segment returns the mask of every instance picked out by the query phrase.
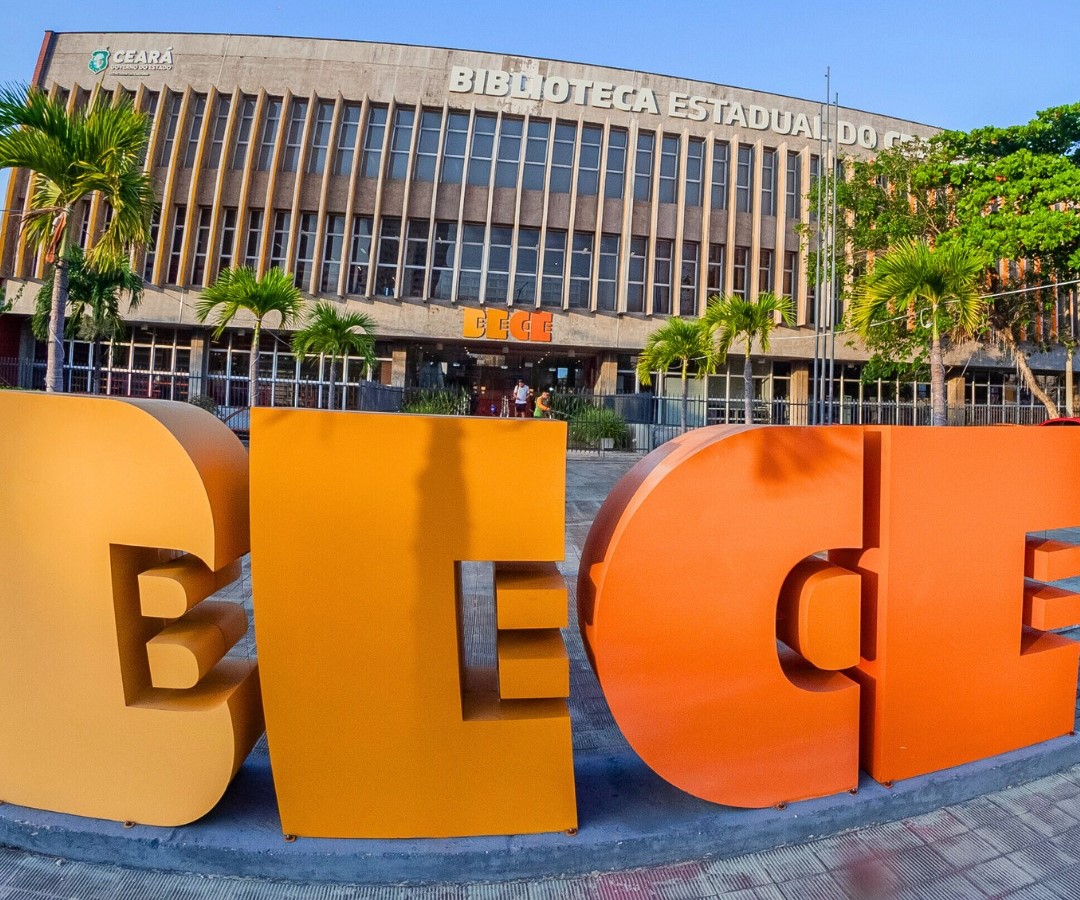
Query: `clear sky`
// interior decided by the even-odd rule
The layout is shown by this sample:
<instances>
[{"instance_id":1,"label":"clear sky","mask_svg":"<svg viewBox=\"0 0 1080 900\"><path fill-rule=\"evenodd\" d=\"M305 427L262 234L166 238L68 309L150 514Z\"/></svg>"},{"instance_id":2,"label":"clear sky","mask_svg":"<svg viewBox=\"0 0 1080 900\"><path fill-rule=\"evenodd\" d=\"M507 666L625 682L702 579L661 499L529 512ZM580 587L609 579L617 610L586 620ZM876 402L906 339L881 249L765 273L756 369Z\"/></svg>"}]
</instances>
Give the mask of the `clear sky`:
<instances>
[{"instance_id":1,"label":"clear sky","mask_svg":"<svg viewBox=\"0 0 1080 900\"><path fill-rule=\"evenodd\" d=\"M57 0L7 0L0 27L0 82L27 81L31 77L44 31L142 31L247 33L306 36L436 45L568 60L642 70L818 100L825 96L824 72L829 66L841 105L948 128L968 129L988 124L1009 125L1028 121L1041 108L1080 101L1080 3L1075 0L1028 0L1022 3L935 0L810 2L735 0L549 0L540 3L515 0L268 0L181 0L177 2Z\"/></svg>"}]
</instances>

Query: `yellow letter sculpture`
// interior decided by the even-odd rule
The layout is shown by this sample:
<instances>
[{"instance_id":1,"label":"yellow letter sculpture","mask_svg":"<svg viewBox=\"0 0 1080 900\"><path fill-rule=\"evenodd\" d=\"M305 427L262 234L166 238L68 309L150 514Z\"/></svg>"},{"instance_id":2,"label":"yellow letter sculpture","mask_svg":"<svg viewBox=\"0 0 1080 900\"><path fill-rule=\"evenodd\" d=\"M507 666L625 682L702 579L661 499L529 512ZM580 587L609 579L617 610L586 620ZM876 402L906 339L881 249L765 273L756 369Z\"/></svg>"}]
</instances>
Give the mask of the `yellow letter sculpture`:
<instances>
[{"instance_id":1,"label":"yellow letter sculpture","mask_svg":"<svg viewBox=\"0 0 1080 900\"><path fill-rule=\"evenodd\" d=\"M210 415L187 404L0 391L4 451L0 471L0 773L0 798L11 803L86 816L169 826L187 823L212 810L263 729L255 662L220 659L245 627L243 611L232 604L199 601L234 578L248 543L246 453L234 436Z\"/></svg>"},{"instance_id":2,"label":"yellow letter sculpture","mask_svg":"<svg viewBox=\"0 0 1080 900\"><path fill-rule=\"evenodd\" d=\"M557 629L566 625L566 593L550 563L564 554L565 424L556 423L267 409L252 414L252 530L255 613L271 759L283 829L290 834L337 837L409 837L554 831L576 827L566 652ZM498 671L476 672L463 666L458 562L496 560Z\"/></svg>"}]
</instances>

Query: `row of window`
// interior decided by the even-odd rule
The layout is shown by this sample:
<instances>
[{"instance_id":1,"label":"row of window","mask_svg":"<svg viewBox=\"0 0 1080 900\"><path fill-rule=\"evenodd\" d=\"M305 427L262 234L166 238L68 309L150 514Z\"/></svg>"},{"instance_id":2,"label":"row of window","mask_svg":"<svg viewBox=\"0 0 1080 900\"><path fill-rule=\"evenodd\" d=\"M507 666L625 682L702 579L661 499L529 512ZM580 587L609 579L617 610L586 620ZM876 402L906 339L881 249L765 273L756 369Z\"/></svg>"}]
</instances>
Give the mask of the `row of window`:
<instances>
[{"instance_id":1,"label":"row of window","mask_svg":"<svg viewBox=\"0 0 1080 900\"><path fill-rule=\"evenodd\" d=\"M317 252L317 213L300 212L292 259L287 257L292 211L274 209L270 223L261 209L250 209L242 233L238 228L238 209L224 208L217 252L219 270L235 265L257 267L264 230L268 238L268 265L293 272L297 286L307 291L318 265L318 292L338 293L344 265L346 294L456 301L561 307L593 309L593 273L596 269L595 309L617 311L617 287L622 251L620 235L575 231L532 228L477 224L382 217L376 240L371 216L355 215L347 236L345 215L330 212L325 218L321 252ZM650 280L648 274L648 238L634 235L626 249L626 312L696 315L702 250L697 241L683 241L680 272L675 271L675 241L656 239ZM196 230L190 284L206 283L213 209L200 206L194 219ZM175 206L164 271L164 283L176 284L180 278L187 207ZM725 244L713 243L707 245L707 294L724 293ZM732 291L746 296L749 289L750 247L734 247ZM783 256L781 292L792 297L797 285L798 252L786 251ZM775 253L762 248L759 259L759 291L775 290ZM144 262L143 277L151 281L160 242L160 217L155 215L152 240ZM652 283L652 306L646 305L647 285Z\"/></svg>"},{"instance_id":2,"label":"row of window","mask_svg":"<svg viewBox=\"0 0 1080 900\"><path fill-rule=\"evenodd\" d=\"M568 193L576 186L578 195L622 199L626 188L629 133L626 129L608 128L603 172L605 133L603 126L532 118L499 117L491 113L397 107L392 116L385 105L370 105L360 144L362 178L378 178L384 167L387 179L469 185ZM178 165L191 169L199 160L199 139L207 115L210 119L204 167L244 169L250 151L255 170L270 171L279 139L283 142L279 165L282 172L297 172L303 157L305 172L321 176L329 165L332 175L345 176L351 173L361 125L361 103L345 102L335 127L333 100L315 100L306 156L302 146L311 100L293 96L286 105L283 97L266 97L260 112L255 95L241 94L238 99L238 120L230 147L225 146L233 97L217 94L209 110L207 94L192 93L182 124L184 94L169 92L154 164L167 167L179 140ZM714 141L711 178L706 178L706 139L691 137L686 141L685 171L680 173L682 136L642 131L637 135L631 191L634 201L678 203L681 179L685 206L701 207L706 188L710 189L712 209L727 209L732 150L728 141ZM774 148L762 148L760 193L762 216L776 216L783 167L785 214L791 221L800 218L802 193L800 155L789 150L783 160ZM755 146L738 143L734 149L736 211L752 212ZM158 93L148 91L143 107L152 117L157 110ZM819 159L810 155L811 178L817 178Z\"/></svg>"}]
</instances>

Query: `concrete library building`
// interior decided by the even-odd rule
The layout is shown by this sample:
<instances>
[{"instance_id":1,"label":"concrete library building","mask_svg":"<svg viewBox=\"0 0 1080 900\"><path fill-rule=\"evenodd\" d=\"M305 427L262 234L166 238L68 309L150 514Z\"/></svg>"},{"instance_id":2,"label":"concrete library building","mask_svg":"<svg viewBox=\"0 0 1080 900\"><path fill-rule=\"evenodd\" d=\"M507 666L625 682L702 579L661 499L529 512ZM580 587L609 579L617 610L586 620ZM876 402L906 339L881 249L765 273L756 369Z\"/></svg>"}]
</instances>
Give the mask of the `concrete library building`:
<instances>
[{"instance_id":1,"label":"concrete library building","mask_svg":"<svg viewBox=\"0 0 1080 900\"><path fill-rule=\"evenodd\" d=\"M194 313L200 293L226 267L283 268L311 303L320 299L371 316L377 327L377 367L339 360L337 403L354 409L363 383L468 392L475 412L495 415L518 378L539 390L615 395L641 391L633 370L647 336L672 315L699 316L713 294L771 291L792 297L798 310L795 327L778 329L768 353L754 356L755 395L762 401L806 402L821 314L798 226L813 219L807 196L831 135L840 154L864 155L937 129L905 120L791 97L635 71L485 52L338 40L209 34L47 32L32 82L74 108L98 98L129 99L153 120L147 163L158 197L150 244L133 258L146 287L124 337L102 347L74 339L67 345L66 378L72 387L103 366L111 392L182 399L204 393L226 407L247 405L250 322L238 318L217 340ZM27 324L45 268L42 255L19 239L19 226L31 187L27 172L12 174L0 242L0 270L12 313L0 317L0 357L24 375L45 356ZM295 360L286 333L264 331L259 352L260 403L315 405L328 368L326 359ZM919 400L923 384L861 385L862 350L836 340L833 392L837 398ZM1011 365L968 367L950 399L971 404L1026 403ZM742 406L742 362L692 385L707 421L721 421ZM111 211L92 201L76 211L75 236L89 246Z\"/></svg>"}]
</instances>

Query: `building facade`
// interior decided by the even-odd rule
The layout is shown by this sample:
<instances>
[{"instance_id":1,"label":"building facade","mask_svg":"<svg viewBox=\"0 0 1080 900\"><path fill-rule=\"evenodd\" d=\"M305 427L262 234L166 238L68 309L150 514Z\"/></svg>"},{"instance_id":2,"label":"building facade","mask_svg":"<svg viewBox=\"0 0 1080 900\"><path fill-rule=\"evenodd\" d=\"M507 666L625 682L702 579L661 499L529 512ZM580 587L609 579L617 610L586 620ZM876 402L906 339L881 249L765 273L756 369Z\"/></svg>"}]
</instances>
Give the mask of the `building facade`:
<instances>
[{"instance_id":1,"label":"building facade","mask_svg":"<svg viewBox=\"0 0 1080 900\"><path fill-rule=\"evenodd\" d=\"M216 342L194 314L198 294L226 266L283 267L306 296L367 313L377 322L380 366L373 372L347 359L341 403L367 378L393 385L466 389L489 412L519 376L535 388L612 393L637 391L633 369L646 337L670 315L699 315L713 294L772 291L793 297L798 310L796 326L778 330L769 355L754 359L761 398L806 398L819 307L796 226L813 221L806 196L832 134L841 153L866 154L936 129L899 119L842 108L825 116L818 102L640 72L472 51L347 41L228 35L49 32L45 36L33 82L74 107L100 96L129 99L154 122L146 162L159 198L151 244L133 260L148 285L127 344L106 351L110 382L158 395L212 394L220 404L244 405L250 336L240 319ZM0 260L14 314L0 320L0 357L39 355L24 324L44 269L43 259L18 239L19 212L28 202L29 178L17 172L9 184ZM259 351L270 403L300 402L299 384L319 384L326 370L321 360L294 361L283 336L267 334ZM837 341L837 391L858 390L859 350ZM716 375L694 389L721 402L742 396L739 371ZM110 211L90 202L75 214L81 243L92 243ZM68 349L72 374L93 369L93 347L75 342Z\"/></svg>"}]
</instances>

